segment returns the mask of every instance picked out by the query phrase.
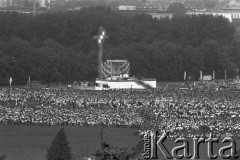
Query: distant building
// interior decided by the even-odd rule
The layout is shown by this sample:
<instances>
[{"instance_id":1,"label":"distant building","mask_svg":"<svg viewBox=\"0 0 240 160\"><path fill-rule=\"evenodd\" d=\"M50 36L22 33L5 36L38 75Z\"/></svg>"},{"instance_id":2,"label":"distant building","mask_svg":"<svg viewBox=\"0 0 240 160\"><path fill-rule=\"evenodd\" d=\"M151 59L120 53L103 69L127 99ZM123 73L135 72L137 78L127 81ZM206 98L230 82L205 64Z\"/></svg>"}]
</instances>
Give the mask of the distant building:
<instances>
[{"instance_id":1,"label":"distant building","mask_svg":"<svg viewBox=\"0 0 240 160\"><path fill-rule=\"evenodd\" d=\"M119 5L119 10L136 10L136 6L128 5Z\"/></svg>"},{"instance_id":2,"label":"distant building","mask_svg":"<svg viewBox=\"0 0 240 160\"><path fill-rule=\"evenodd\" d=\"M11 0L0 0L0 7L12 7L13 3L13 1Z\"/></svg>"},{"instance_id":3,"label":"distant building","mask_svg":"<svg viewBox=\"0 0 240 160\"><path fill-rule=\"evenodd\" d=\"M12 0L7 0L7 5L8 7L12 7Z\"/></svg>"},{"instance_id":4,"label":"distant building","mask_svg":"<svg viewBox=\"0 0 240 160\"><path fill-rule=\"evenodd\" d=\"M23 7L24 5L24 1L22 0L12 0L12 7Z\"/></svg>"},{"instance_id":5,"label":"distant building","mask_svg":"<svg viewBox=\"0 0 240 160\"><path fill-rule=\"evenodd\" d=\"M232 13L227 12L223 11L189 11L185 14L190 15L210 15L217 16L221 16L229 20L229 22L232 22L233 18L232 17Z\"/></svg>"},{"instance_id":6,"label":"distant building","mask_svg":"<svg viewBox=\"0 0 240 160\"><path fill-rule=\"evenodd\" d=\"M70 0L39 0L39 7L49 8L49 7L53 5L57 5L58 3L67 2Z\"/></svg>"},{"instance_id":7,"label":"distant building","mask_svg":"<svg viewBox=\"0 0 240 160\"><path fill-rule=\"evenodd\" d=\"M232 12L234 13L230 13L232 14L232 18L233 20L238 19L240 19L240 12Z\"/></svg>"},{"instance_id":8,"label":"distant building","mask_svg":"<svg viewBox=\"0 0 240 160\"><path fill-rule=\"evenodd\" d=\"M7 5L6 0L0 0L0 7L7 7Z\"/></svg>"},{"instance_id":9,"label":"distant building","mask_svg":"<svg viewBox=\"0 0 240 160\"><path fill-rule=\"evenodd\" d=\"M168 9L169 4L169 0L160 0L162 1L158 0L146 0L145 5L145 7L150 7L155 8L162 11L166 11L167 7Z\"/></svg>"},{"instance_id":10,"label":"distant building","mask_svg":"<svg viewBox=\"0 0 240 160\"><path fill-rule=\"evenodd\" d=\"M175 3L176 2L184 4L185 1L183 0L169 0L169 3Z\"/></svg>"},{"instance_id":11,"label":"distant building","mask_svg":"<svg viewBox=\"0 0 240 160\"><path fill-rule=\"evenodd\" d=\"M210 14L214 16L222 16L227 19L230 21L228 22L233 22L235 20L240 20L240 8L224 8L224 9L216 11L188 11L187 13L188 15L197 14L197 15L202 14L210 15Z\"/></svg>"},{"instance_id":12,"label":"distant building","mask_svg":"<svg viewBox=\"0 0 240 160\"><path fill-rule=\"evenodd\" d=\"M49 5L53 5L59 2L60 2L60 1L60 0L49 0L47 1L51 4ZM62 1L62 0L61 1L61 3Z\"/></svg>"},{"instance_id":13,"label":"distant building","mask_svg":"<svg viewBox=\"0 0 240 160\"><path fill-rule=\"evenodd\" d=\"M152 16L152 18L160 19L165 18L169 18L170 20L173 16L173 13L147 13Z\"/></svg>"},{"instance_id":14,"label":"distant building","mask_svg":"<svg viewBox=\"0 0 240 160\"><path fill-rule=\"evenodd\" d=\"M231 13L232 15L232 19L235 20L240 20L240 8L230 8L226 9L221 9L224 11L228 13Z\"/></svg>"},{"instance_id":15,"label":"distant building","mask_svg":"<svg viewBox=\"0 0 240 160\"><path fill-rule=\"evenodd\" d=\"M50 2L49 0L39 0L39 7L48 7L49 6Z\"/></svg>"}]
</instances>

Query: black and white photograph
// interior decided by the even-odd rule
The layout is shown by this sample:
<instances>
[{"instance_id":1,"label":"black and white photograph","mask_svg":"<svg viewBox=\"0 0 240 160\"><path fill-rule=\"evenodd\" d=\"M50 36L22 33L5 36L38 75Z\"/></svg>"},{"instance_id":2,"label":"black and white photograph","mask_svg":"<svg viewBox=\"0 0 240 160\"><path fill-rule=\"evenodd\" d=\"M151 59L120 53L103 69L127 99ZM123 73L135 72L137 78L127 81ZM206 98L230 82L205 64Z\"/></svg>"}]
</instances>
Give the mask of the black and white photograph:
<instances>
[{"instance_id":1,"label":"black and white photograph","mask_svg":"<svg viewBox=\"0 0 240 160\"><path fill-rule=\"evenodd\" d=\"M240 0L0 0L0 160L145 160L149 159L162 160L212 160L240 160L240 4Z\"/></svg>"}]
</instances>

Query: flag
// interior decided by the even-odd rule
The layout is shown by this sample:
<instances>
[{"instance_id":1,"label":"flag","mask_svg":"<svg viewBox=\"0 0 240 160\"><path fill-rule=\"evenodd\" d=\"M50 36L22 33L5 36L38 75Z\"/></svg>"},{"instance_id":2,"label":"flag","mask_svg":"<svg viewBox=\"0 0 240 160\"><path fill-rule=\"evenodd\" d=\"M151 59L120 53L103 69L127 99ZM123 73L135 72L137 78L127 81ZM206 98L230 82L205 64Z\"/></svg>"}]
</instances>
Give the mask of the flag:
<instances>
[{"instance_id":1,"label":"flag","mask_svg":"<svg viewBox=\"0 0 240 160\"><path fill-rule=\"evenodd\" d=\"M9 80L10 86L11 86L13 79L12 81L12 77L11 76Z\"/></svg>"},{"instance_id":2,"label":"flag","mask_svg":"<svg viewBox=\"0 0 240 160\"><path fill-rule=\"evenodd\" d=\"M186 79L186 71L184 71L184 82Z\"/></svg>"}]
</instances>

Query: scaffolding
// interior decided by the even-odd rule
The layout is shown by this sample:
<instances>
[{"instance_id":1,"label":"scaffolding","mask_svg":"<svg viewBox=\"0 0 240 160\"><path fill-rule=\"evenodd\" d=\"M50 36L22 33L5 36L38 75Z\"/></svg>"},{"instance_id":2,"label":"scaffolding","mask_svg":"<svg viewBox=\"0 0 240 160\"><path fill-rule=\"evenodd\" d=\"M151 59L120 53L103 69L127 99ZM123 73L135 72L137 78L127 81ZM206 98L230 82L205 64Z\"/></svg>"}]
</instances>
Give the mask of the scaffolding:
<instances>
[{"instance_id":1,"label":"scaffolding","mask_svg":"<svg viewBox=\"0 0 240 160\"><path fill-rule=\"evenodd\" d=\"M130 63L126 60L107 60L102 66L102 71L104 78L115 77L122 77L127 76L128 78L130 67Z\"/></svg>"},{"instance_id":2,"label":"scaffolding","mask_svg":"<svg viewBox=\"0 0 240 160\"><path fill-rule=\"evenodd\" d=\"M30 89L37 89L41 88L41 82L39 81L32 81L28 80L26 85L25 88Z\"/></svg>"}]
</instances>

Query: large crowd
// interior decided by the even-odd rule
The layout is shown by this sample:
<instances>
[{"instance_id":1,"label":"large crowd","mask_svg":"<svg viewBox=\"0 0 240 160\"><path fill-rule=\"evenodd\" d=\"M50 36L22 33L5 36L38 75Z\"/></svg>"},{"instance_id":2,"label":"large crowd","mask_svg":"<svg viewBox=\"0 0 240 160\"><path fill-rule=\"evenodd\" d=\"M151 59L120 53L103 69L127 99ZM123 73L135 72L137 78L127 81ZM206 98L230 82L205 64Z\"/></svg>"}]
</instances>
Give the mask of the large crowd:
<instances>
[{"instance_id":1,"label":"large crowd","mask_svg":"<svg viewBox=\"0 0 240 160\"><path fill-rule=\"evenodd\" d=\"M181 88L176 89L166 88L153 90L109 90L97 91L93 90L47 89L21 89L15 88L10 90L2 88L0 91L0 125L47 125L51 126L56 125L98 125L124 127L135 127L141 132L148 130L170 131L170 137L174 138L181 135L190 137L197 136L204 136L211 133L221 137L230 136L238 137L240 130L240 104L238 100L240 96L240 92L227 89Z\"/></svg>"}]
</instances>

